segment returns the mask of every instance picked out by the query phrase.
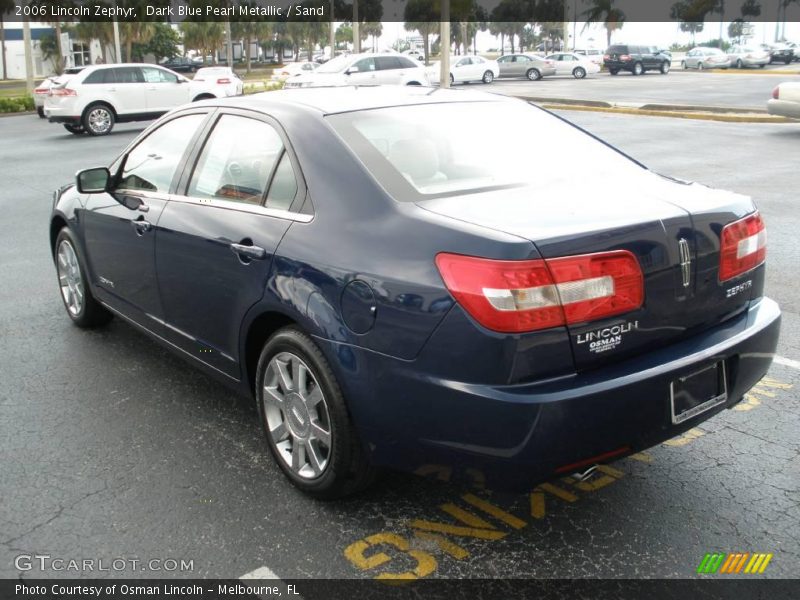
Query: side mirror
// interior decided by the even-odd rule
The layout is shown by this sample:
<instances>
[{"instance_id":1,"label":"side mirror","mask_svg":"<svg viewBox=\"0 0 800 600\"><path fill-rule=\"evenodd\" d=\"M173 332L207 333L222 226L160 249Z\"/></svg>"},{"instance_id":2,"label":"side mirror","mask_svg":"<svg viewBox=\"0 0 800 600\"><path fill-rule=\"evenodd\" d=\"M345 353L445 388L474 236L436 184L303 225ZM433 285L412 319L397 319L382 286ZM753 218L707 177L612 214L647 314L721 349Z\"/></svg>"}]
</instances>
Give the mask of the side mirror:
<instances>
[{"instance_id":1,"label":"side mirror","mask_svg":"<svg viewBox=\"0 0 800 600\"><path fill-rule=\"evenodd\" d=\"M359 72L359 68L355 66L353 66L349 68L345 71L346 76L347 75L349 75L353 73Z\"/></svg>"},{"instance_id":2,"label":"side mirror","mask_svg":"<svg viewBox=\"0 0 800 600\"><path fill-rule=\"evenodd\" d=\"M76 176L77 188L79 192L84 194L103 193L107 191L111 177L108 168L104 167L96 167L79 171Z\"/></svg>"}]
</instances>

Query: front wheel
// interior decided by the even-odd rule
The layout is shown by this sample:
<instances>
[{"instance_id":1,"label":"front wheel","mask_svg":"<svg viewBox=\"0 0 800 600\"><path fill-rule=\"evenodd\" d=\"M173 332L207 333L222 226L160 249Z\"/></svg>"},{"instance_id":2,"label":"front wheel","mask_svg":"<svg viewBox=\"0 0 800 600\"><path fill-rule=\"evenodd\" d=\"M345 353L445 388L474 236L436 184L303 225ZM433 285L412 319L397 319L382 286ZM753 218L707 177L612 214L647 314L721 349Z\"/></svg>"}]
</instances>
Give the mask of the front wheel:
<instances>
[{"instance_id":1,"label":"front wheel","mask_svg":"<svg viewBox=\"0 0 800 600\"><path fill-rule=\"evenodd\" d=\"M256 376L256 394L259 412L271 453L286 477L300 490L319 499L333 499L354 493L364 488L372 481L374 472L367 461L351 420L340 388L327 360L311 338L295 327L287 327L274 334L265 345L260 355Z\"/></svg>"},{"instance_id":2,"label":"front wheel","mask_svg":"<svg viewBox=\"0 0 800 600\"><path fill-rule=\"evenodd\" d=\"M64 227L60 231L55 244L55 260L58 279L62 300L70 318L79 328L92 328L106 324L113 317L107 310L94 299L89 288L85 269L78 254L77 245L68 228Z\"/></svg>"},{"instance_id":3,"label":"front wheel","mask_svg":"<svg viewBox=\"0 0 800 600\"><path fill-rule=\"evenodd\" d=\"M669 72L670 68L670 63L666 61L663 61L661 65L660 70L661 74L666 74Z\"/></svg>"},{"instance_id":4,"label":"front wheel","mask_svg":"<svg viewBox=\"0 0 800 600\"><path fill-rule=\"evenodd\" d=\"M633 70L632 72L634 76L638 76L643 74L644 70L642 64L638 62L634 64Z\"/></svg>"},{"instance_id":5,"label":"front wheel","mask_svg":"<svg viewBox=\"0 0 800 600\"><path fill-rule=\"evenodd\" d=\"M531 69L527 71L526 75L528 79L532 81L536 81L540 80L542 76L540 71L537 69Z\"/></svg>"},{"instance_id":6,"label":"front wheel","mask_svg":"<svg viewBox=\"0 0 800 600\"><path fill-rule=\"evenodd\" d=\"M736 67L739 69L743 69L744 65L742 60L740 59L738 59L736 63Z\"/></svg>"},{"instance_id":7,"label":"front wheel","mask_svg":"<svg viewBox=\"0 0 800 600\"><path fill-rule=\"evenodd\" d=\"M704 70L704 66L702 62L699 62L697 66L698 70L700 71Z\"/></svg>"},{"instance_id":8,"label":"front wheel","mask_svg":"<svg viewBox=\"0 0 800 600\"><path fill-rule=\"evenodd\" d=\"M492 83L494 79L494 75L492 71L488 70L483 74L482 81L485 84L490 84Z\"/></svg>"},{"instance_id":9,"label":"front wheel","mask_svg":"<svg viewBox=\"0 0 800 600\"><path fill-rule=\"evenodd\" d=\"M114 112L109 106L101 104L95 104L87 108L83 117L83 125L88 134L95 136L101 136L108 135L112 130L114 126L115 120Z\"/></svg>"},{"instance_id":10,"label":"front wheel","mask_svg":"<svg viewBox=\"0 0 800 600\"><path fill-rule=\"evenodd\" d=\"M687 69L687 65L685 61L681 61L681 66L682 70L686 70Z\"/></svg>"},{"instance_id":11,"label":"front wheel","mask_svg":"<svg viewBox=\"0 0 800 600\"><path fill-rule=\"evenodd\" d=\"M455 80L453 74L451 73L449 77L451 87L455 82Z\"/></svg>"},{"instance_id":12,"label":"front wheel","mask_svg":"<svg viewBox=\"0 0 800 600\"><path fill-rule=\"evenodd\" d=\"M577 68L573 70L573 74L574 78L578 79L582 79L586 77L586 73L585 69L581 67L577 67Z\"/></svg>"}]
</instances>

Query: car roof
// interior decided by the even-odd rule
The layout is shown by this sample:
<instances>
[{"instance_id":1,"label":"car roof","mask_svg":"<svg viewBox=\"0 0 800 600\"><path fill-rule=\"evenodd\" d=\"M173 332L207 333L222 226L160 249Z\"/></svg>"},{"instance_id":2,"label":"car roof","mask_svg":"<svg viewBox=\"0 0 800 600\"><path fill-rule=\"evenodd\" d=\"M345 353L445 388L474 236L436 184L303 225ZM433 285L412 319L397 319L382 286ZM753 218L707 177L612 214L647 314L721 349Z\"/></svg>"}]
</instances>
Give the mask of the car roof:
<instances>
[{"instance_id":1,"label":"car roof","mask_svg":"<svg viewBox=\"0 0 800 600\"><path fill-rule=\"evenodd\" d=\"M267 92L245 96L240 96L208 102L217 105L243 108L266 112L277 104L287 107L303 108L325 114L331 114L389 107L461 102L519 102L503 95L489 93L457 90L446 90L437 88L417 86L338 86L329 87L301 88Z\"/></svg>"}]
</instances>

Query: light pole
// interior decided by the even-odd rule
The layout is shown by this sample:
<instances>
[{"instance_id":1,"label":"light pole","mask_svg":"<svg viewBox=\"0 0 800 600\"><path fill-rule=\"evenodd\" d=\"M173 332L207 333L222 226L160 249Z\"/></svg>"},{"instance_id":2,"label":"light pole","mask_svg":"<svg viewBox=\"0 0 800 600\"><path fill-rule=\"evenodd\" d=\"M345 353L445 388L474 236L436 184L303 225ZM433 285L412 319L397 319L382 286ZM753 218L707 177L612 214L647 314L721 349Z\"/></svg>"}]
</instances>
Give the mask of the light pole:
<instances>
[{"instance_id":1,"label":"light pole","mask_svg":"<svg viewBox=\"0 0 800 600\"><path fill-rule=\"evenodd\" d=\"M450 0L441 0L440 42L440 88L450 88Z\"/></svg>"},{"instance_id":2,"label":"light pole","mask_svg":"<svg viewBox=\"0 0 800 600\"><path fill-rule=\"evenodd\" d=\"M29 95L33 95L34 85L33 60L31 45L31 35L29 18L27 16L23 16L23 35L26 75L26 90Z\"/></svg>"}]
</instances>

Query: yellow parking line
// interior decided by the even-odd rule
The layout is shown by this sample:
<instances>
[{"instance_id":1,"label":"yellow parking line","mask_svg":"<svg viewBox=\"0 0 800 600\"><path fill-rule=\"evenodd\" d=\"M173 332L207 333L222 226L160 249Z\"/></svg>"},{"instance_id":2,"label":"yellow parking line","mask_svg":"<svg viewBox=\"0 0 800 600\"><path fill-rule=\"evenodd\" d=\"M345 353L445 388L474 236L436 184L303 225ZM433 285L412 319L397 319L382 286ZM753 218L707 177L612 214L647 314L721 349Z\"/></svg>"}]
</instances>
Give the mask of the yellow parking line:
<instances>
[{"instance_id":1,"label":"yellow parking line","mask_svg":"<svg viewBox=\"0 0 800 600\"><path fill-rule=\"evenodd\" d=\"M491 540L496 540L505 537L508 533L492 529L487 529L473 528L447 524L418 519L414 519L409 524L411 528L427 531L442 533L464 537L470 537Z\"/></svg>"},{"instance_id":2,"label":"yellow parking line","mask_svg":"<svg viewBox=\"0 0 800 600\"><path fill-rule=\"evenodd\" d=\"M516 529L520 529L528 525L525 521L476 496L472 494L467 494L462 497L467 502L489 514L499 520Z\"/></svg>"}]
</instances>

